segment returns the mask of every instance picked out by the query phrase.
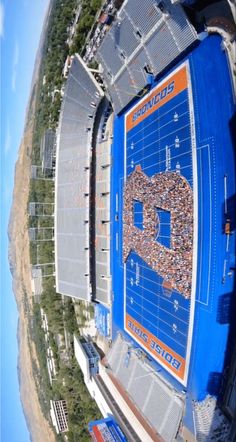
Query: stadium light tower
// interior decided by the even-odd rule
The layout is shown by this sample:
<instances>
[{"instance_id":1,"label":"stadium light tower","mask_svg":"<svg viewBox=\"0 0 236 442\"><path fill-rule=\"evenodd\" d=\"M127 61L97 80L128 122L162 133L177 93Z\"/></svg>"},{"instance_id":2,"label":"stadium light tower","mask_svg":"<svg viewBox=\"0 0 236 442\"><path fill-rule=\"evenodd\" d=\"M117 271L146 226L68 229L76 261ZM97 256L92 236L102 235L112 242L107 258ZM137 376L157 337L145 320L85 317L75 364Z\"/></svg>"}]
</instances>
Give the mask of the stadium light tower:
<instances>
[{"instance_id":1,"label":"stadium light tower","mask_svg":"<svg viewBox=\"0 0 236 442\"><path fill-rule=\"evenodd\" d=\"M54 181L55 179L55 168L46 168L42 169L42 167L37 165L31 165L31 179L36 180Z\"/></svg>"},{"instance_id":2,"label":"stadium light tower","mask_svg":"<svg viewBox=\"0 0 236 442\"><path fill-rule=\"evenodd\" d=\"M36 202L30 202L29 204L28 211L29 215L33 217L53 217L54 215L54 203Z\"/></svg>"},{"instance_id":3,"label":"stadium light tower","mask_svg":"<svg viewBox=\"0 0 236 442\"><path fill-rule=\"evenodd\" d=\"M56 276L55 275L55 263L53 262L51 263L37 263L37 264L32 266L32 272L39 269L41 270L41 278L52 277Z\"/></svg>"},{"instance_id":4,"label":"stadium light tower","mask_svg":"<svg viewBox=\"0 0 236 442\"><path fill-rule=\"evenodd\" d=\"M43 227L37 226L39 227L35 227L29 228L28 232L29 236L29 240L33 242L38 242L53 241L54 239L54 228L52 227Z\"/></svg>"},{"instance_id":5,"label":"stadium light tower","mask_svg":"<svg viewBox=\"0 0 236 442\"><path fill-rule=\"evenodd\" d=\"M55 275L55 261L51 262L41 263L39 254L40 255L39 251L40 247L40 243L37 243L36 248L36 264L34 265L32 265L32 272L39 270L41 271L41 276L42 278L49 277L54 277Z\"/></svg>"}]
</instances>

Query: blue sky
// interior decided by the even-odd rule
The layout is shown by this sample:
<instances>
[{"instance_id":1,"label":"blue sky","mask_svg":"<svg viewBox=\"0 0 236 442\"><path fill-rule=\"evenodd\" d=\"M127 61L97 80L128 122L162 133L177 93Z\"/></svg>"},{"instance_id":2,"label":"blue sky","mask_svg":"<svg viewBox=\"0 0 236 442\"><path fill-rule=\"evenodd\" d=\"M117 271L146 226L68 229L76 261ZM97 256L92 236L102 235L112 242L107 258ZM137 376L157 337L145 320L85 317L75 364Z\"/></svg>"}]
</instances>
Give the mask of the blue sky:
<instances>
[{"instance_id":1,"label":"blue sky","mask_svg":"<svg viewBox=\"0 0 236 442\"><path fill-rule=\"evenodd\" d=\"M48 0L6 0L0 3L0 33L1 55L1 150L0 161L1 173L0 188L1 210L0 214L1 230L1 265L0 269L1 297L1 414L1 432L0 441L5 442L28 442L30 438L26 425L20 401L17 371L17 356L18 352L16 335L18 318L16 306L12 290L12 281L8 266L7 251L8 246L7 239L7 229L12 197L15 164L23 131L26 107L28 101L35 57L38 45L44 17L48 4Z\"/></svg>"}]
</instances>

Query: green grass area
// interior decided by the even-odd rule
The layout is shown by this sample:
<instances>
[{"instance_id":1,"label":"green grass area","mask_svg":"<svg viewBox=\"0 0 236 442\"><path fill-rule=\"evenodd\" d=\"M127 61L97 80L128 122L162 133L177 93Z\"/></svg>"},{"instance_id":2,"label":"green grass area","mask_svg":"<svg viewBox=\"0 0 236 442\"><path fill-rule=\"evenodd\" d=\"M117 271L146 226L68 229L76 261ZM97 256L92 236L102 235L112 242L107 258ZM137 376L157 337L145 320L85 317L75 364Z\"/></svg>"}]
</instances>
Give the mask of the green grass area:
<instances>
[{"instance_id":1,"label":"green grass area","mask_svg":"<svg viewBox=\"0 0 236 442\"><path fill-rule=\"evenodd\" d=\"M36 100L36 114L33 139L32 160L32 164L39 164L40 158L40 143L44 130L49 127L53 128L57 127L61 103L61 91L64 81L62 73L63 67L67 56L69 52L69 48L66 42L68 37L68 28L73 22L77 6L77 0L54 0L52 6L52 10L49 18L49 22L43 48L43 57L41 62L39 80L37 85Z\"/></svg>"},{"instance_id":2,"label":"green grass area","mask_svg":"<svg viewBox=\"0 0 236 442\"><path fill-rule=\"evenodd\" d=\"M77 25L75 38L73 43L70 49L70 54L77 53L75 52L81 53L84 47L86 40L87 36L90 32L92 27L94 24L96 16L98 12L102 5L103 1L101 0L81 0L82 9L78 25Z\"/></svg>"},{"instance_id":3,"label":"green grass area","mask_svg":"<svg viewBox=\"0 0 236 442\"><path fill-rule=\"evenodd\" d=\"M57 379L53 381L52 386L50 385L48 375L46 361L46 349L47 345L41 323L40 304L34 304L33 315L31 323L30 334L36 346L39 364L39 368L33 362L33 371L36 382L40 404L45 417L50 421L49 413L50 403L50 399L58 400L63 399L67 400L69 431L67 435L69 441L84 441L91 440L87 429L89 421L99 419L102 417L100 412L97 407L96 403L90 396L84 383L83 375L76 360L72 349L70 361L66 363L60 359L60 353L56 344L55 338L53 333L49 333L49 344L52 349L56 364L57 373ZM71 311L71 304L69 303L67 314Z\"/></svg>"}]
</instances>

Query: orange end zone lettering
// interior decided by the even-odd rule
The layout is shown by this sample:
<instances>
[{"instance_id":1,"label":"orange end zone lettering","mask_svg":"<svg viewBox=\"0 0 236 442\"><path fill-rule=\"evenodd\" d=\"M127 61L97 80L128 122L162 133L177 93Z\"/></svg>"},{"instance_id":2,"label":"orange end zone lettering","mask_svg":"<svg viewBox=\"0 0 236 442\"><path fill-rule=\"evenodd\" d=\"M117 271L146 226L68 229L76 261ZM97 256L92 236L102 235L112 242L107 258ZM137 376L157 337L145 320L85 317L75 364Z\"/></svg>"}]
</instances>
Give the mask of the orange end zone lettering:
<instances>
[{"instance_id":1,"label":"orange end zone lettering","mask_svg":"<svg viewBox=\"0 0 236 442\"><path fill-rule=\"evenodd\" d=\"M161 341L155 337L155 336L133 319L130 315L126 314L126 329L142 346L146 348L149 353L152 354L155 359L162 364L164 364L171 371L181 379L184 379L185 370L185 366L186 362L184 358L179 355Z\"/></svg>"},{"instance_id":2,"label":"orange end zone lettering","mask_svg":"<svg viewBox=\"0 0 236 442\"><path fill-rule=\"evenodd\" d=\"M99 425L97 425L93 427L93 432L96 438L96 441L99 442L105 442L105 440L102 435L100 431L99 430Z\"/></svg>"},{"instance_id":3,"label":"orange end zone lettering","mask_svg":"<svg viewBox=\"0 0 236 442\"><path fill-rule=\"evenodd\" d=\"M162 84L152 90L148 97L140 101L131 112L127 115L126 120L126 133L150 115L160 107L174 97L187 88L188 84L187 79L187 71L185 66L184 66L174 74L166 81Z\"/></svg>"}]
</instances>

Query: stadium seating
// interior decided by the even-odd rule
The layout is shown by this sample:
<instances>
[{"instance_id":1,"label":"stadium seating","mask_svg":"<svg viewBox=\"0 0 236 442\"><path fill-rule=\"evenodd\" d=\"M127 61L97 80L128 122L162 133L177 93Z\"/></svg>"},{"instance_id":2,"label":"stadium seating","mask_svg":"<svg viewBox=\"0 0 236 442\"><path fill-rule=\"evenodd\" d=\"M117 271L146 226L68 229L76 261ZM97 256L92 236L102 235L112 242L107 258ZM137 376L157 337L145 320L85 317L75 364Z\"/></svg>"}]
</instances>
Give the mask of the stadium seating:
<instances>
[{"instance_id":1,"label":"stadium seating","mask_svg":"<svg viewBox=\"0 0 236 442\"><path fill-rule=\"evenodd\" d=\"M146 86L147 80L144 67L148 65L155 76L159 74L165 69L185 50L197 40L197 35L195 30L188 20L182 6L178 5L173 5L170 0L159 2L152 0L143 1L139 0L135 4L129 0L124 5L119 12L116 20L110 30L106 35L98 51L96 56L103 69L104 80L108 89L115 112L118 113Z\"/></svg>"},{"instance_id":2,"label":"stadium seating","mask_svg":"<svg viewBox=\"0 0 236 442\"><path fill-rule=\"evenodd\" d=\"M183 409L183 402L179 394L179 398L172 389L154 372L152 367L145 361L145 353L141 353L137 354L137 350L130 342L129 344L118 335L110 351L107 356L107 358L111 372L118 380L131 398L159 435L166 441L174 441L182 415ZM127 353L130 354L128 364L126 361Z\"/></svg>"},{"instance_id":3,"label":"stadium seating","mask_svg":"<svg viewBox=\"0 0 236 442\"><path fill-rule=\"evenodd\" d=\"M65 89L59 125L57 143L57 149L55 211L55 235L56 289L59 293L87 300L90 300L89 259L89 200L91 145L94 118L99 104L103 95L102 91L80 57L75 55L72 63Z\"/></svg>"}]
</instances>

